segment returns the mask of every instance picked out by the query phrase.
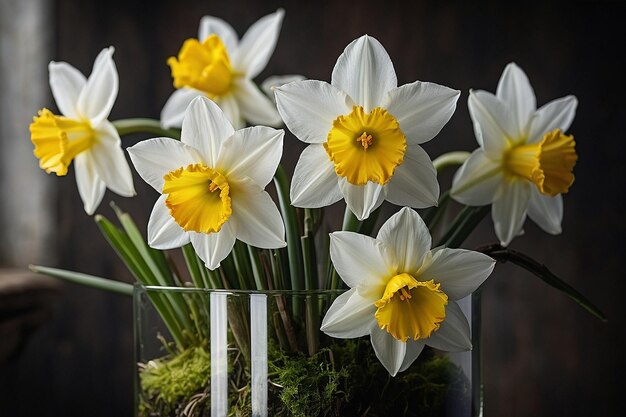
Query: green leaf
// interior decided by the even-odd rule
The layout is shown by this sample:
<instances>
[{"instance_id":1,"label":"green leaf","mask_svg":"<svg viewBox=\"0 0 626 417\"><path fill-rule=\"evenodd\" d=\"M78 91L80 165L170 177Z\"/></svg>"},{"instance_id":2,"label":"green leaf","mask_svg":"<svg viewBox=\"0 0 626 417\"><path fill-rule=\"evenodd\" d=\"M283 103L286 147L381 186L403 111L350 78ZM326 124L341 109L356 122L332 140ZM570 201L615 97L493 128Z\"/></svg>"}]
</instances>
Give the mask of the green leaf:
<instances>
[{"instance_id":1,"label":"green leaf","mask_svg":"<svg viewBox=\"0 0 626 417\"><path fill-rule=\"evenodd\" d=\"M126 283L82 273L49 267L34 265L29 265L30 270L34 272L43 274L70 282L98 289L125 295L128 296L133 296L133 285Z\"/></svg>"},{"instance_id":2,"label":"green leaf","mask_svg":"<svg viewBox=\"0 0 626 417\"><path fill-rule=\"evenodd\" d=\"M511 262L523 268L532 273L554 288L564 293L570 298L591 314L605 323L607 319L600 309L582 294L557 276L544 265L525 254L496 244L477 249L479 251L485 253L497 260L503 262Z\"/></svg>"}]
</instances>

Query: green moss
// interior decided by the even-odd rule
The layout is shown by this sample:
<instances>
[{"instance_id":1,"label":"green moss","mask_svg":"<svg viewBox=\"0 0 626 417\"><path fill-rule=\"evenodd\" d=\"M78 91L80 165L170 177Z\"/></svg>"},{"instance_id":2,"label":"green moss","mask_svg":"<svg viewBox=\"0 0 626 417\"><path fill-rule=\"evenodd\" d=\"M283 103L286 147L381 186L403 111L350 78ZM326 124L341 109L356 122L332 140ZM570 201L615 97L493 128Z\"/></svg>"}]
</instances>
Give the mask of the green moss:
<instances>
[{"instance_id":1,"label":"green moss","mask_svg":"<svg viewBox=\"0 0 626 417\"><path fill-rule=\"evenodd\" d=\"M141 403L142 415L178 415L185 406L193 405L199 411L208 398L206 390L209 385L210 375L210 355L203 347L194 347L174 356L170 356L148 362L140 373L140 381L143 397Z\"/></svg>"},{"instance_id":2,"label":"green moss","mask_svg":"<svg viewBox=\"0 0 626 417\"><path fill-rule=\"evenodd\" d=\"M344 399L343 389L346 385L350 375L347 369L335 366L333 362L334 351L329 348L324 348L311 357L302 354L294 356L289 356L274 348L270 350L269 355L272 359L269 364L270 380L276 395L281 400L274 403L272 415L302 417L334 415L334 407Z\"/></svg>"},{"instance_id":3,"label":"green moss","mask_svg":"<svg viewBox=\"0 0 626 417\"><path fill-rule=\"evenodd\" d=\"M469 385L461 370L444 356L437 355L433 350L426 349L407 371L391 377L377 359L368 338L353 340L336 340L311 357L303 354L289 355L271 343L268 350L269 392L269 415L277 417L356 416L379 417L388 416L421 417L469 414ZM141 373L141 382L144 393L144 416L179 416L185 408L196 407L190 416L210 415L207 389L210 376L209 354L201 348L193 348L178 356L155 361L156 367L149 366ZM250 388L244 362L234 349L229 357L232 378L229 383L230 417L250 417Z\"/></svg>"}]
</instances>

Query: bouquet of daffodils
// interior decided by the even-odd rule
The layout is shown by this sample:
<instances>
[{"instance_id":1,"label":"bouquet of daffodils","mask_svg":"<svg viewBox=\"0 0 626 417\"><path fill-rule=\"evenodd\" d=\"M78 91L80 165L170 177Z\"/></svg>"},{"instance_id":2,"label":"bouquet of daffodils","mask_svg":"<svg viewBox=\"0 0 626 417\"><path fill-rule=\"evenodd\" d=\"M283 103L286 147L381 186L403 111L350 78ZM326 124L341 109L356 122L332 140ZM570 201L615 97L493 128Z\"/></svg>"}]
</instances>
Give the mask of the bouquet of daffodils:
<instances>
[{"instance_id":1,"label":"bouquet of daffodils","mask_svg":"<svg viewBox=\"0 0 626 417\"><path fill-rule=\"evenodd\" d=\"M573 136L567 134L578 104L574 95L557 99L537 109L534 92L525 73L513 63L506 66L494 94L477 89L469 92L468 105L478 147L473 153L451 152L432 160L420 145L433 139L453 115L461 91L419 80L399 87L392 61L382 44L366 34L350 43L336 61L330 83L297 76L272 77L258 87L253 80L266 66L275 48L284 13L280 10L255 22L241 39L225 21L207 15L201 20L198 39L187 39L176 57L168 58L175 90L164 106L160 120L141 119L107 120L119 88L112 46L101 51L88 78L65 62L50 62L50 85L60 115L43 108L29 126L35 154L45 172L65 176L73 162L78 189L87 215L95 214L107 189L127 198L135 195L131 170L121 145L121 136L141 132L157 135L126 149L136 172L160 194L151 213L145 238L129 215L114 205L119 225L99 214L93 218L138 282L147 286L194 287L216 290L297 291L337 290L330 303L320 303L317 317L288 310L294 339L301 329L306 349L291 346L292 361L322 361L321 351L337 358L332 369L313 367L337 384L315 398L316 414L303 401L281 396L273 415L416 415L419 405L403 401L399 413L395 389L374 392L369 380L347 394L358 364L369 360L372 378L381 378L421 399L412 382L423 368L413 364L428 346L439 351L468 351L479 332L472 332L458 301L476 291L492 272L496 261L509 261L533 273L603 320L603 314L579 293L529 256L506 248L521 233L527 216L549 234L560 234L564 195L574 181L573 169L577 159ZM170 366L191 349L207 348L206 317L194 313L202 306L190 298L168 297L153 300L172 337L167 346ZM173 397L184 397L184 408L167 403L167 383L159 387L148 366L142 381L154 388L142 404L146 415L185 415L180 410L210 402L205 381ZM34 265L33 270L93 287L130 294L133 287L118 281ZM280 165L284 136L281 124L306 145L290 179ZM459 248L490 210L498 242L471 250ZM328 233L324 207L345 200L342 230ZM458 166L451 188L441 194L437 173ZM181 274L167 251L181 248L188 273ZM398 208L388 219L378 218L385 200ZM301 379L298 383L312 393L317 382ZM230 402L232 415L245 415L236 400ZM279 391L288 384L278 376L272 381ZM371 405L371 395L379 395L384 408ZM273 180L277 202L265 190ZM452 199L464 206L460 210L451 206ZM446 212L457 213L450 223ZM280 355L284 369L290 362ZM405 377L405 385L394 382Z\"/></svg>"}]
</instances>

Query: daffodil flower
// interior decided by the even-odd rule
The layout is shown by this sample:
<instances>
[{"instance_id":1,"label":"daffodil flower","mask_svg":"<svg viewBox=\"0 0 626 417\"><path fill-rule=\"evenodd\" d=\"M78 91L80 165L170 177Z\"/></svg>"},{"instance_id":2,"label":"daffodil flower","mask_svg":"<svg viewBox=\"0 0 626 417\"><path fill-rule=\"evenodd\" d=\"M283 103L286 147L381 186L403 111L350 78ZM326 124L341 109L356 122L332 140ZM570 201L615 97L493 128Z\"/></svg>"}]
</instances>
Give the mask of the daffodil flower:
<instances>
[{"instance_id":1,"label":"daffodil flower","mask_svg":"<svg viewBox=\"0 0 626 417\"><path fill-rule=\"evenodd\" d=\"M292 204L299 207L313 208L326 206L345 198L347 205L360 221L364 219L385 200L398 205L421 208L438 204L439 187L432 161L420 145L436 136L454 112L460 91L432 83L418 81L398 87L394 67L385 49L375 38L365 35L350 43L338 59L333 71L331 84L313 80L293 82L275 89L278 109L287 127L302 141L310 145L302 153L295 169L291 189Z\"/></svg>"},{"instance_id":2,"label":"daffodil flower","mask_svg":"<svg viewBox=\"0 0 626 417\"><path fill-rule=\"evenodd\" d=\"M88 79L77 69L65 62L52 62L48 65L51 90L61 115L56 115L46 108L40 110L30 126L31 138L34 145L34 154L39 160L39 166L48 173L54 172L58 176L66 176L70 164L74 161L76 179L79 193L84 205L84 210L91 216L99 205L107 188L120 195L128 197L135 195L131 171L120 145L120 138L114 126L107 119L118 94L118 75L112 56L115 48L111 47L102 50L95 60L92 72Z\"/></svg>"},{"instance_id":3,"label":"daffodil flower","mask_svg":"<svg viewBox=\"0 0 626 417\"><path fill-rule=\"evenodd\" d=\"M285 246L283 222L278 209L264 188L272 179L281 157L284 131L261 126L247 128L236 131L216 104L205 97L198 97L192 101L184 117L180 141L168 138L153 138L139 143L128 149L132 162L142 178L161 194L152 211L148 225L148 241L151 247L158 249L170 249L182 246L190 242L200 257L210 269L215 269L230 252L236 239L260 248L276 248Z\"/></svg>"},{"instance_id":4,"label":"daffodil flower","mask_svg":"<svg viewBox=\"0 0 626 417\"><path fill-rule=\"evenodd\" d=\"M204 16L200 23L198 39L186 39L177 57L168 58L168 64L171 69L174 85L177 89L166 102L161 114L161 122L164 127L181 127L184 113L188 105L195 97L202 96L208 97L217 103L235 127L240 128L244 126L244 120L254 124L279 126L282 122L273 102L261 92L252 80L265 68L275 48L284 14L283 9L279 10L260 19L251 26L240 41L234 29L222 19L210 16Z\"/></svg>"},{"instance_id":5,"label":"daffodil flower","mask_svg":"<svg viewBox=\"0 0 626 417\"><path fill-rule=\"evenodd\" d=\"M563 211L562 193L566 193L574 181L573 168L577 160L573 136L565 134L574 119L577 103L576 97L570 95L550 102L537 110L534 92L525 73L512 62L505 69L500 79L495 96L488 92L480 90L470 92L468 103L476 138L480 148L473 152L455 175L451 192L452 197L462 203L475 206L492 204L492 215L496 234L504 247L508 245L516 235L520 234L527 215L545 231L552 234L560 234Z\"/></svg>"},{"instance_id":6,"label":"daffodil flower","mask_svg":"<svg viewBox=\"0 0 626 417\"><path fill-rule=\"evenodd\" d=\"M330 255L334 266L342 279L350 289L338 297L331 306L323 320L321 330L332 337L343 338L354 338L369 335L377 357L392 376L407 369L421 353L425 345L446 351L465 351L471 349L470 329L467 319L456 301L470 294L483 283L493 270L495 261L486 255L468 250L440 248L431 249L431 236L421 217L413 210L405 207L389 219L381 228L376 239L351 232L335 232L331 234Z\"/></svg>"}]
</instances>

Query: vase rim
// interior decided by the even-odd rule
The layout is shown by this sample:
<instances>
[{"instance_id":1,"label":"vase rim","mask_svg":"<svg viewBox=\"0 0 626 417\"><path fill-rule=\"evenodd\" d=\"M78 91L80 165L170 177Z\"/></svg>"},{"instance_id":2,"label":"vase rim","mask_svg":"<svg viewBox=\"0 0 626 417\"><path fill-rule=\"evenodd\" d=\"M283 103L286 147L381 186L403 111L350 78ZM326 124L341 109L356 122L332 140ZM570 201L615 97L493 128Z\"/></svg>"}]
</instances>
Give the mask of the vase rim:
<instances>
[{"instance_id":1,"label":"vase rim","mask_svg":"<svg viewBox=\"0 0 626 417\"><path fill-rule=\"evenodd\" d=\"M164 286L144 285L137 282L134 286L134 292L166 291L179 292L203 292L208 294L213 293L240 295L250 295L254 294L271 295L305 295L339 295L347 291L347 289L338 289L334 290L328 289L319 289L297 290L288 289L274 290L256 290L234 289L215 289L192 287Z\"/></svg>"}]
</instances>

